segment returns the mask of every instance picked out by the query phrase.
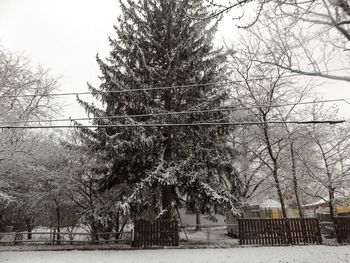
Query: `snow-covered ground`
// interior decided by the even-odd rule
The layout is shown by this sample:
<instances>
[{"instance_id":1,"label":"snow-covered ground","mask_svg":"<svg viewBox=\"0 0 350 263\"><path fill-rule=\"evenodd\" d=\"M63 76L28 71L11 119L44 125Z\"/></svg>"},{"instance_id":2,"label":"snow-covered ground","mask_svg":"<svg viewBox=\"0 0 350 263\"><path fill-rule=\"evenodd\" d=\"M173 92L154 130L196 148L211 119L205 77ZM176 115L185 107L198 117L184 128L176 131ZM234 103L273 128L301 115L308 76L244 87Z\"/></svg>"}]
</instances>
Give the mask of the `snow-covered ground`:
<instances>
[{"instance_id":1,"label":"snow-covered ground","mask_svg":"<svg viewBox=\"0 0 350 263\"><path fill-rule=\"evenodd\" d=\"M177 262L186 263L201 263L206 262L215 263L219 262L236 263L260 263L271 262L285 263L290 262L299 263L325 263L350 262L350 246L297 246L295 247L241 247L225 249L169 249L147 250L130 250L108 251L48 251L0 252L0 262L13 263L112 263L116 263L120 262L125 263L135 263L139 262L148 263L173 263Z\"/></svg>"},{"instance_id":2,"label":"snow-covered ground","mask_svg":"<svg viewBox=\"0 0 350 263\"><path fill-rule=\"evenodd\" d=\"M186 228L185 233L183 230L179 233L180 239L180 244L186 247L191 246L201 245L221 247L230 247L239 245L238 239L231 238L227 234L227 227L212 227L208 228L203 226L202 231L196 231L190 228Z\"/></svg>"}]
</instances>

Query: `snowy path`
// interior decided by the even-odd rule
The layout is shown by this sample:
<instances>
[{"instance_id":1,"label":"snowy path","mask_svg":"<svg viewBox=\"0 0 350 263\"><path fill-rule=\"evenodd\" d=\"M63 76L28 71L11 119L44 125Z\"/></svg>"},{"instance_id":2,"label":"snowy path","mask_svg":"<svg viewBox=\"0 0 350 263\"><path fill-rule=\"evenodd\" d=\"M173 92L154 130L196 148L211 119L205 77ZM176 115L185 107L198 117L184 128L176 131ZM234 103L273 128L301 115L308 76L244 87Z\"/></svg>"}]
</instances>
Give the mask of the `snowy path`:
<instances>
[{"instance_id":1,"label":"snowy path","mask_svg":"<svg viewBox=\"0 0 350 263\"><path fill-rule=\"evenodd\" d=\"M0 262L13 263L111 263L129 263L133 262L156 263L164 262L169 263L173 263L178 262L185 263L189 262L198 263L208 262L213 263L217 262L238 263L242 263L247 262L252 263L279 262L277 263L296 262L325 263L350 262L350 246L299 246L297 247L252 247L221 249L170 249L148 250L107 251L52 251L54 252L42 251L10 252L0 252Z\"/></svg>"}]
</instances>

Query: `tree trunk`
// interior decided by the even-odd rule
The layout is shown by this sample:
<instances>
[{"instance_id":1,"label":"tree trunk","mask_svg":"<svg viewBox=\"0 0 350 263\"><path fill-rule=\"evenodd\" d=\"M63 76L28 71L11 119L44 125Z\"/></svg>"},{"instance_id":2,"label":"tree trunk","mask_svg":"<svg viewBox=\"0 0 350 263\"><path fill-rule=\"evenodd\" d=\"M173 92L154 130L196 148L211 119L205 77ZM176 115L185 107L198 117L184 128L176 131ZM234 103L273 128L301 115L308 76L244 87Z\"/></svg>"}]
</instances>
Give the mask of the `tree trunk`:
<instances>
[{"instance_id":1,"label":"tree trunk","mask_svg":"<svg viewBox=\"0 0 350 263\"><path fill-rule=\"evenodd\" d=\"M285 218L287 218L287 215L284 201L282 193L278 176L277 169L277 164L274 163L273 178L274 176L275 185L279 199L281 205L282 215Z\"/></svg>"},{"instance_id":2,"label":"tree trunk","mask_svg":"<svg viewBox=\"0 0 350 263\"><path fill-rule=\"evenodd\" d=\"M175 194L174 196L175 191L175 187L166 185L167 186L163 186L162 191L162 209L167 211L162 215L163 220L164 219L170 219L174 218L174 210L173 203L176 199Z\"/></svg>"},{"instance_id":3,"label":"tree trunk","mask_svg":"<svg viewBox=\"0 0 350 263\"><path fill-rule=\"evenodd\" d=\"M264 135L269 156L273 163L272 172L273 175L278 196L281 206L282 212L282 216L286 219L287 215L284 201L278 176L278 167L277 158L274 154L270 140L270 138L268 132L267 118L266 115L268 113L263 113L263 120L265 124L264 123L263 129Z\"/></svg>"},{"instance_id":4,"label":"tree trunk","mask_svg":"<svg viewBox=\"0 0 350 263\"><path fill-rule=\"evenodd\" d=\"M332 187L329 187L329 206L330 214L332 218L332 220L333 220L335 216L335 212L334 197L334 191Z\"/></svg>"},{"instance_id":5,"label":"tree trunk","mask_svg":"<svg viewBox=\"0 0 350 263\"><path fill-rule=\"evenodd\" d=\"M91 240L92 244L97 244L99 240L97 233L98 233L98 230L94 221L91 225Z\"/></svg>"},{"instance_id":6,"label":"tree trunk","mask_svg":"<svg viewBox=\"0 0 350 263\"><path fill-rule=\"evenodd\" d=\"M166 219L170 219L174 217L174 210L173 203L176 199L175 188L175 186L169 185L164 185L162 188L162 209L167 211L162 215L162 218ZM164 137L166 138L165 145L164 155L164 159L165 163L169 163L172 159L172 140L173 132L172 127L165 127ZM171 100L172 93L171 95L172 90L166 90L164 96L164 107L169 113L172 109ZM171 83L169 83L169 86L171 86Z\"/></svg>"},{"instance_id":7,"label":"tree trunk","mask_svg":"<svg viewBox=\"0 0 350 263\"><path fill-rule=\"evenodd\" d=\"M115 220L115 231L117 232L115 235L115 243L117 243L117 239L121 238L120 237L120 233L117 233L119 232L123 231L119 229L119 224L120 212L118 208L117 214Z\"/></svg>"},{"instance_id":8,"label":"tree trunk","mask_svg":"<svg viewBox=\"0 0 350 263\"><path fill-rule=\"evenodd\" d=\"M301 206L298 189L298 185L296 171L296 162L294 152L294 145L295 144L291 143L290 151L291 153L292 168L293 184L294 192L298 209L300 218L301 217L302 219L304 216Z\"/></svg>"},{"instance_id":9,"label":"tree trunk","mask_svg":"<svg viewBox=\"0 0 350 263\"><path fill-rule=\"evenodd\" d=\"M30 218L26 218L25 221L28 234L27 235L27 239L30 240L32 239L32 235L31 233L32 231L31 220Z\"/></svg>"},{"instance_id":10,"label":"tree trunk","mask_svg":"<svg viewBox=\"0 0 350 263\"><path fill-rule=\"evenodd\" d=\"M176 195L175 186L169 185L164 185L162 191L162 209L167 211L163 214L162 218L169 219L174 218L175 214L174 202L176 201ZM167 164L172 160L173 156L172 155L173 151L172 147L173 127L165 127L165 131L164 134L166 139L165 144L164 160ZM170 59L172 57L173 49L172 37L173 31L173 25L172 16L170 16L167 22L167 32L165 35L166 47ZM173 103L172 99L174 90L164 90L164 108L167 112L171 112L173 107ZM172 61L169 61L169 65L167 65L167 73L165 82L167 86L173 86L175 78L172 70L170 69ZM169 9L169 14L171 13Z\"/></svg>"},{"instance_id":11,"label":"tree trunk","mask_svg":"<svg viewBox=\"0 0 350 263\"><path fill-rule=\"evenodd\" d=\"M56 224L57 232L57 244L60 244L60 219L61 221L60 214L60 209L58 205L56 205L56 216L57 222L56 220L57 226Z\"/></svg>"},{"instance_id":12,"label":"tree trunk","mask_svg":"<svg viewBox=\"0 0 350 263\"><path fill-rule=\"evenodd\" d=\"M201 215L200 210L197 206L196 211L196 226L195 230L197 231L201 231L202 230L201 227Z\"/></svg>"}]
</instances>

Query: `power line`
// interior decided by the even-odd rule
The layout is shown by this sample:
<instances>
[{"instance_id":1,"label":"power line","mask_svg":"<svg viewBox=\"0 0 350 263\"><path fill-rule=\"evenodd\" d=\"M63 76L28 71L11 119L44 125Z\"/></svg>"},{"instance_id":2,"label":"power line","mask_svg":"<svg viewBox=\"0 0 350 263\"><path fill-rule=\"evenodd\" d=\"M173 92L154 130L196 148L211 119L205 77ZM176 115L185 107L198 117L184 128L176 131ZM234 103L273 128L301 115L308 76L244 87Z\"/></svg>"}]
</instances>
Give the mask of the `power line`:
<instances>
[{"instance_id":1,"label":"power line","mask_svg":"<svg viewBox=\"0 0 350 263\"><path fill-rule=\"evenodd\" d=\"M59 125L37 126L0 126L0 129L36 129L57 128L113 128L111 127L118 128L123 128L146 127L170 127L193 126L229 126L252 125L277 124L301 124L299 125L305 124L340 124L345 122L347 120L321 120L317 121L278 121L256 122L226 122L222 123L218 122L196 123L163 123L165 124L157 123L136 124L100 125Z\"/></svg>"},{"instance_id":2,"label":"power line","mask_svg":"<svg viewBox=\"0 0 350 263\"><path fill-rule=\"evenodd\" d=\"M266 104L262 104L248 107L239 107L235 106L215 109L201 110L185 111L173 112L153 113L145 114L123 115L110 116L102 117L90 117L72 118L54 119L36 120L14 121L0 121L0 126L1 124L28 123L54 122L75 121L90 120L94 120L105 119L103 120L114 119L132 118L143 117L151 117L188 114L209 113L215 112L234 111L249 110L263 107L270 108L274 108L290 106L302 105L323 103L334 102L344 102L350 104L347 100L350 100L350 98L343 98L341 99L334 99L311 101L302 102L294 103L274 104L270 105Z\"/></svg>"},{"instance_id":3,"label":"power line","mask_svg":"<svg viewBox=\"0 0 350 263\"><path fill-rule=\"evenodd\" d=\"M1 95L0 98L14 98L37 97L49 97L68 96L87 95L110 94L117 94L133 92L144 91L167 90L183 88L190 88L201 87L231 84L246 82L243 80L237 80L235 81L224 81L218 82L190 84L184 85L164 86L149 88L128 89L111 91L107 91L85 92L79 92L57 93L51 93L33 94L11 95ZM350 70L350 68L342 68L340 69L336 69L324 71L316 72L314 73L324 73L342 71L346 70ZM248 79L248 81L253 81L270 79L274 79L277 77L263 77L257 78ZM296 76L302 76L298 73L294 73L296 74L291 74L278 77L280 78L286 78Z\"/></svg>"},{"instance_id":4,"label":"power line","mask_svg":"<svg viewBox=\"0 0 350 263\"><path fill-rule=\"evenodd\" d=\"M128 89L111 91L107 91L85 92L80 92L62 93L40 94L26 94L15 96L17 95L8 95L0 96L5 98L32 97L44 97L65 96L88 95L109 94L116 94L133 92L144 91L164 90L168 90L178 88L186 88L201 87L217 85L221 85L230 83L230 81L228 82L215 82L199 84L178 85L176 86L165 86L149 88Z\"/></svg>"}]
</instances>

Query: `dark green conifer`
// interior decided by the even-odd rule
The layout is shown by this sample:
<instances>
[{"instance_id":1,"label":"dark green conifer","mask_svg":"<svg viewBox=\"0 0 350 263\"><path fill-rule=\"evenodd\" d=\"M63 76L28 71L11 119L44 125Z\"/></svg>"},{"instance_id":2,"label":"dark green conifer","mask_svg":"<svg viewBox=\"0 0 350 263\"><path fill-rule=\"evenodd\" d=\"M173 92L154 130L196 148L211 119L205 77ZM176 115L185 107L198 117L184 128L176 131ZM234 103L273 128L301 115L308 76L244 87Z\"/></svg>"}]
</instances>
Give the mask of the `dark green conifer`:
<instances>
[{"instance_id":1,"label":"dark green conifer","mask_svg":"<svg viewBox=\"0 0 350 263\"><path fill-rule=\"evenodd\" d=\"M125 125L180 123L201 123L226 121L227 117L223 113L213 112L151 116L131 116L138 115L213 109L222 107L227 98L227 91L223 85L209 84L225 80L224 69L225 55L219 50L214 49L213 40L218 21L192 19L192 17L205 17L207 12L199 0L143 0L133 1L120 1L122 14L115 29L117 38L109 40L112 50L109 57L104 61L96 57L102 73L100 89L88 85L98 101L102 102L102 109L81 100L78 100L88 113L94 117L109 117L104 119L95 119L93 124L100 125L110 124ZM220 176L222 172L229 168L224 151L224 138L228 128L218 126L140 127L124 127L98 128L94 130L83 130L82 134L91 150L97 155L103 169L99 169L102 174L101 190L113 187L122 187L126 204L136 215L142 208L154 209L157 214L168 218L173 215L173 209L178 203L178 197L190 196L205 205L229 206L233 210L235 203L234 199L225 188ZM185 88L181 87L147 90L157 87L168 87L188 85L198 84L198 86ZM110 117L123 115L128 117L114 118ZM119 92L117 91L138 90L133 92ZM105 91L110 93L99 93Z\"/></svg>"}]
</instances>

